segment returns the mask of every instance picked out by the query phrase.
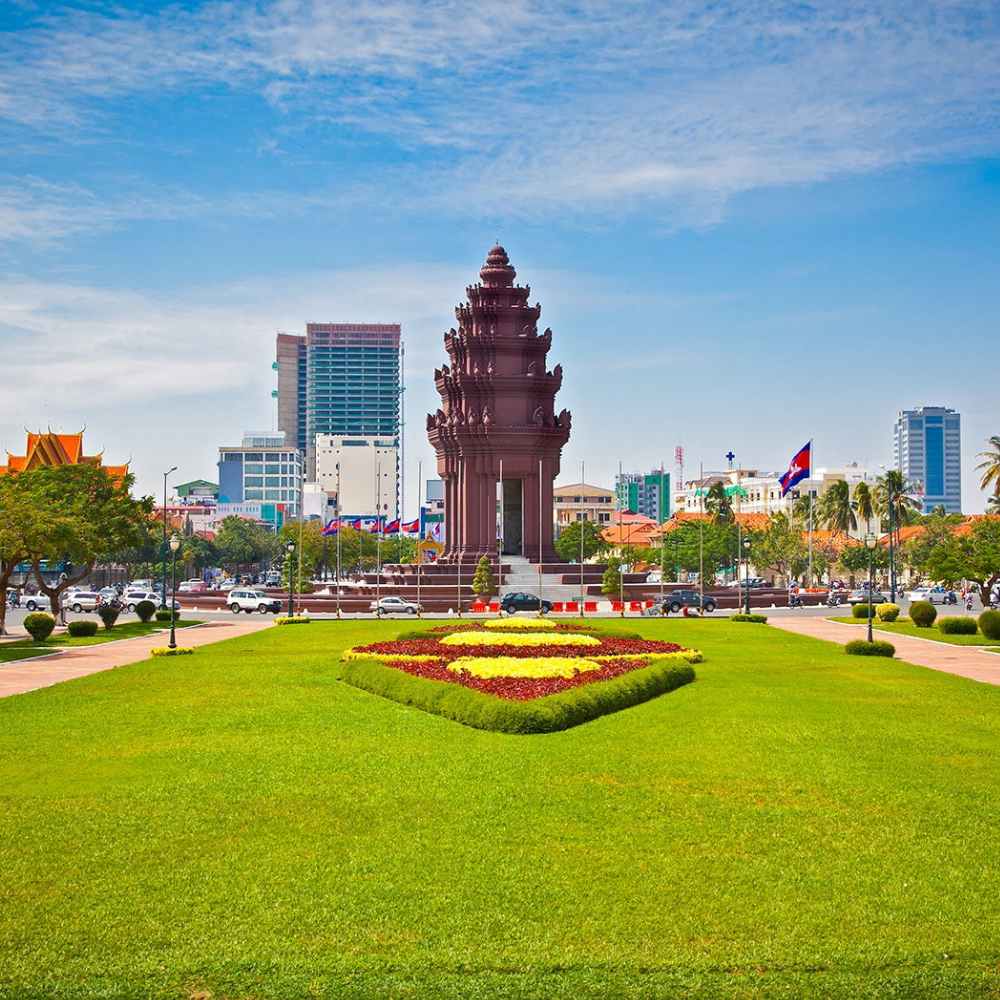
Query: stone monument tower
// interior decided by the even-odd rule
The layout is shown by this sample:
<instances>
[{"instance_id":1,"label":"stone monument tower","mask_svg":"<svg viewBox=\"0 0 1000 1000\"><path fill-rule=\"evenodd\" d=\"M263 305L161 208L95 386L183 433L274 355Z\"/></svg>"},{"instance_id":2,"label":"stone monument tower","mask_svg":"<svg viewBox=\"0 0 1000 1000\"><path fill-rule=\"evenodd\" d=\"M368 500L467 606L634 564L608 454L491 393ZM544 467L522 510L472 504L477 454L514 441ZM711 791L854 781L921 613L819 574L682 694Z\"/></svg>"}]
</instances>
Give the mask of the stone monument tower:
<instances>
[{"instance_id":1,"label":"stone monument tower","mask_svg":"<svg viewBox=\"0 0 1000 1000\"><path fill-rule=\"evenodd\" d=\"M443 336L450 362L434 372L442 407L427 417L428 437L436 452L438 472L445 484L446 547L441 562L473 562L485 554L495 559L501 537L504 555L524 556L535 562L558 562L553 546L553 482L559 471L561 450L570 436L571 414L566 410L555 412L555 396L563 382L561 365L547 371L546 357L551 345L551 329L538 333L540 305L529 306L530 287L514 285L515 271L503 246L494 246L489 252L478 283L467 288L468 302L455 308L458 325Z\"/></svg>"}]
</instances>

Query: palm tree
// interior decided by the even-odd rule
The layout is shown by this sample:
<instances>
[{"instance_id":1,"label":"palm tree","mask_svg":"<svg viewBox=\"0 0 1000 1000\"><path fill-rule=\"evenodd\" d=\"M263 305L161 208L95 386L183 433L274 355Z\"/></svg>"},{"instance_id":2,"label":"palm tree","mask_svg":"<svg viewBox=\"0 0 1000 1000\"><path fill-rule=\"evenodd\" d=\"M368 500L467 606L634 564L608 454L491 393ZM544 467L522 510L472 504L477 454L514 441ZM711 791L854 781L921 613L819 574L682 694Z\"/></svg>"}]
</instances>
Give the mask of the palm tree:
<instances>
[{"instance_id":1,"label":"palm tree","mask_svg":"<svg viewBox=\"0 0 1000 1000\"><path fill-rule=\"evenodd\" d=\"M1000 515L1000 494L994 494L988 498L986 508L987 513Z\"/></svg>"},{"instance_id":2,"label":"palm tree","mask_svg":"<svg viewBox=\"0 0 1000 1000\"><path fill-rule=\"evenodd\" d=\"M807 525L809 521L810 506L815 516L817 510L815 497L808 493L802 493L794 502L792 506L792 517L799 523L803 525Z\"/></svg>"},{"instance_id":3,"label":"palm tree","mask_svg":"<svg viewBox=\"0 0 1000 1000\"><path fill-rule=\"evenodd\" d=\"M911 522L920 509L920 502L913 494L913 486L904 479L901 471L889 468L884 475L878 478L873 495L874 512L885 522L890 521L889 497L892 497L892 519L896 530Z\"/></svg>"},{"instance_id":4,"label":"palm tree","mask_svg":"<svg viewBox=\"0 0 1000 1000\"><path fill-rule=\"evenodd\" d=\"M845 534L857 529L857 520L853 504L850 495L850 488L846 481L838 480L831 485L822 496L817 506L817 513L821 523L835 534Z\"/></svg>"},{"instance_id":5,"label":"palm tree","mask_svg":"<svg viewBox=\"0 0 1000 1000\"><path fill-rule=\"evenodd\" d=\"M985 451L976 456L984 460L975 468L982 471L980 486L981 490L986 490L992 486L994 497L1000 497L1000 435L994 435L989 438L989 450Z\"/></svg>"},{"instance_id":6,"label":"palm tree","mask_svg":"<svg viewBox=\"0 0 1000 1000\"><path fill-rule=\"evenodd\" d=\"M732 502L722 482L714 482L707 492L704 503L705 510L709 513L715 523L723 523L732 520Z\"/></svg>"},{"instance_id":7,"label":"palm tree","mask_svg":"<svg viewBox=\"0 0 1000 1000\"><path fill-rule=\"evenodd\" d=\"M874 499L872 491L867 482L862 481L855 487L854 496L854 505L858 518L868 524L874 515Z\"/></svg>"}]
</instances>

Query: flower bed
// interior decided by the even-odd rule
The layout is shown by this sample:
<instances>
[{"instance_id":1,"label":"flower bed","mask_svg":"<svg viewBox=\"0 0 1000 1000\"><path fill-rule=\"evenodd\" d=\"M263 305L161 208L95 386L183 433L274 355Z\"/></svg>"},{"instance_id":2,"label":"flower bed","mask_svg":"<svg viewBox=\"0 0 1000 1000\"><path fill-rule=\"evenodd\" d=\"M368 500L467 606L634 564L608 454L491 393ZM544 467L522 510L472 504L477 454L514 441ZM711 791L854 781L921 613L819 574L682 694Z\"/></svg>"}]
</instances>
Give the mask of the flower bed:
<instances>
[{"instance_id":1,"label":"flower bed","mask_svg":"<svg viewBox=\"0 0 1000 1000\"><path fill-rule=\"evenodd\" d=\"M548 731L636 703L694 679L690 664L702 661L701 653L672 643L604 633L541 632L513 634L472 627L440 629L358 647L344 653L343 677L353 684L470 724L512 732ZM553 717L550 712L528 713L534 721L529 726L524 715L511 715L456 695L457 702L447 693L458 687L479 698L524 704L578 692L572 708L564 706ZM609 682L652 670L650 677L634 684L617 684L611 693L601 691ZM567 656L567 647L579 648L583 655ZM442 698L452 707L441 711ZM482 719L505 720L495 725Z\"/></svg>"}]
</instances>

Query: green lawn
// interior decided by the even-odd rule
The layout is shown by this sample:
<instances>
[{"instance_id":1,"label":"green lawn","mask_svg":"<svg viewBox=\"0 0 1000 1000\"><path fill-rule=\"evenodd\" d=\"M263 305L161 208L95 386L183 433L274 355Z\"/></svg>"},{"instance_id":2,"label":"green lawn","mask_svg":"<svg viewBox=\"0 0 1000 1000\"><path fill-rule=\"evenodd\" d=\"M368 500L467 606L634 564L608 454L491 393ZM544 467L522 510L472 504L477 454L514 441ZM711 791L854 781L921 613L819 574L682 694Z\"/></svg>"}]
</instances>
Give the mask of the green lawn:
<instances>
[{"instance_id":1,"label":"green lawn","mask_svg":"<svg viewBox=\"0 0 1000 1000\"><path fill-rule=\"evenodd\" d=\"M91 637L72 637L65 633L54 635L41 644L35 643L29 638L0 642L0 664L47 654L63 649L81 646L86 646L142 636L157 632L169 631L169 623L145 623L133 621L116 625L112 630L108 631L101 624L97 633ZM180 628L198 624L195 620L179 620L175 627Z\"/></svg>"},{"instance_id":2,"label":"green lawn","mask_svg":"<svg viewBox=\"0 0 1000 1000\"><path fill-rule=\"evenodd\" d=\"M474 730L350 687L336 679L340 648L413 628L413 623L326 622L264 631L171 660L149 661L0 701L0 997L32 1000L75 997L276 1000L304 998L718 998L995 998L1000 990L1000 809L1000 688L893 661L844 656L840 647L761 626L670 619L627 623L630 628L704 649L693 685L560 734L511 737Z\"/></svg>"},{"instance_id":3,"label":"green lawn","mask_svg":"<svg viewBox=\"0 0 1000 1000\"><path fill-rule=\"evenodd\" d=\"M945 634L938 629L936 622L933 626L926 628L921 628L914 625L909 618L902 618L894 622L886 623L873 621L873 628L884 631L958 645L985 646L995 646L1000 645L1000 641L993 639L989 639L980 633L973 635L961 635ZM829 620L865 627L867 622L863 619L856 619L852 617L834 617Z\"/></svg>"}]
</instances>

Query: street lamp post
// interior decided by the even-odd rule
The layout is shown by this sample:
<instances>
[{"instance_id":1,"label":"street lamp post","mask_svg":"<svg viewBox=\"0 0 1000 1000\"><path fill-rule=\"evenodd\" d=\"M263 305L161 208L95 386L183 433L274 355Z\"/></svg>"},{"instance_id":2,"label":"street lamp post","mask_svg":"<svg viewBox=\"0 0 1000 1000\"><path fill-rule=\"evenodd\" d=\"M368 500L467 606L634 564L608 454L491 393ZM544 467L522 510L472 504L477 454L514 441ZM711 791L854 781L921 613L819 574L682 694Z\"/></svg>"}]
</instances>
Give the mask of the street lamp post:
<instances>
[{"instance_id":1,"label":"street lamp post","mask_svg":"<svg viewBox=\"0 0 1000 1000\"><path fill-rule=\"evenodd\" d=\"M176 556L181 544L179 537L174 533L169 542L169 548L171 552L171 582L170 613L170 635L168 644L168 648L172 649L176 649L175 629L176 613L174 609L174 594L176 590Z\"/></svg>"},{"instance_id":2,"label":"street lamp post","mask_svg":"<svg viewBox=\"0 0 1000 1000\"><path fill-rule=\"evenodd\" d=\"M167 538L167 478L172 472L177 471L177 467L175 466L163 473L163 504L161 557L162 563L162 582L161 609L166 609L165 597L167 572L166 567L166 559L168 547Z\"/></svg>"},{"instance_id":3,"label":"street lamp post","mask_svg":"<svg viewBox=\"0 0 1000 1000\"><path fill-rule=\"evenodd\" d=\"M749 567L750 552L752 543L750 537L746 536L742 541L743 554L746 566L745 571L745 585L744 590L745 614L749 615L751 612L750 604Z\"/></svg>"},{"instance_id":4,"label":"street lamp post","mask_svg":"<svg viewBox=\"0 0 1000 1000\"><path fill-rule=\"evenodd\" d=\"M868 598L867 633L867 640L869 643L873 642L872 617L873 613L874 569L874 555L878 540L878 536L874 533L870 532L865 535L865 545L868 551L869 559Z\"/></svg>"},{"instance_id":5,"label":"street lamp post","mask_svg":"<svg viewBox=\"0 0 1000 1000\"><path fill-rule=\"evenodd\" d=\"M289 618L293 616L294 577L295 567L293 561L293 555L296 548L296 542L290 538L285 547L287 555L286 559L289 571L288 613Z\"/></svg>"}]
</instances>

